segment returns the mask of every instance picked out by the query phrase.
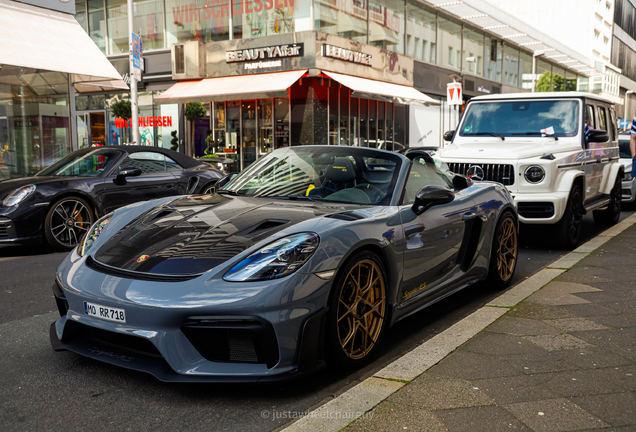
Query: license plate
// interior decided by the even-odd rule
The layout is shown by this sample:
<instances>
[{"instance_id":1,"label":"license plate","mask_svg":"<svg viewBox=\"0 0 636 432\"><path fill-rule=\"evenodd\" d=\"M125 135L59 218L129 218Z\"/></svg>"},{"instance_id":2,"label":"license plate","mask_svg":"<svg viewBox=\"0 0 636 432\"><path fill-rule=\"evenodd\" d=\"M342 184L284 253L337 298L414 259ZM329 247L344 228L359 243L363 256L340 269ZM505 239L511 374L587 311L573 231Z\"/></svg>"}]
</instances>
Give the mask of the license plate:
<instances>
[{"instance_id":1,"label":"license plate","mask_svg":"<svg viewBox=\"0 0 636 432\"><path fill-rule=\"evenodd\" d=\"M120 309L108 307L97 304L86 302L84 302L85 313L90 316L94 316L100 318L112 321L126 323L125 311L124 309Z\"/></svg>"}]
</instances>

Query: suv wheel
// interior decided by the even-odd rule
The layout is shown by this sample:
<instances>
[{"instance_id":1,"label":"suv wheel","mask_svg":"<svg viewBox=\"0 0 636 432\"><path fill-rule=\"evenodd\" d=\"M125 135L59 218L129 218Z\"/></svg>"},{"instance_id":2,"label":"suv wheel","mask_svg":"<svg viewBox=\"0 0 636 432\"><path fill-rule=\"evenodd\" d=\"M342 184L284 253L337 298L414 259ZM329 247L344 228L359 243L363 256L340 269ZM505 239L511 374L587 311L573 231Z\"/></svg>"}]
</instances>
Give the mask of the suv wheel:
<instances>
[{"instance_id":1,"label":"suv wheel","mask_svg":"<svg viewBox=\"0 0 636 432\"><path fill-rule=\"evenodd\" d=\"M617 175L615 182L615 184L610 193L610 202L605 210L597 210L593 212L593 217L596 224L608 226L615 225L619 220L621 211L622 195L622 179Z\"/></svg>"},{"instance_id":2,"label":"suv wheel","mask_svg":"<svg viewBox=\"0 0 636 432\"><path fill-rule=\"evenodd\" d=\"M556 226L557 232L557 246L562 249L569 250L575 249L578 245L582 226L583 208L582 192L580 184L574 184L570 193L564 214Z\"/></svg>"}]
</instances>

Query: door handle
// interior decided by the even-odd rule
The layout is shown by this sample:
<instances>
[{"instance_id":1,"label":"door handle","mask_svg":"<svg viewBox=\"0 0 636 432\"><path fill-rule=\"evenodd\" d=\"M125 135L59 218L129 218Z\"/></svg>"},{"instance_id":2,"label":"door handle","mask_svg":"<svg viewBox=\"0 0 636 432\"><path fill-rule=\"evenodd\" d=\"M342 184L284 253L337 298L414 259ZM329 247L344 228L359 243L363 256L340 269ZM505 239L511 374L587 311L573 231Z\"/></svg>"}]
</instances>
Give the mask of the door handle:
<instances>
[{"instance_id":1,"label":"door handle","mask_svg":"<svg viewBox=\"0 0 636 432\"><path fill-rule=\"evenodd\" d=\"M462 218L463 221L467 221L472 219L476 217L477 216L475 212L468 212L463 215Z\"/></svg>"}]
</instances>

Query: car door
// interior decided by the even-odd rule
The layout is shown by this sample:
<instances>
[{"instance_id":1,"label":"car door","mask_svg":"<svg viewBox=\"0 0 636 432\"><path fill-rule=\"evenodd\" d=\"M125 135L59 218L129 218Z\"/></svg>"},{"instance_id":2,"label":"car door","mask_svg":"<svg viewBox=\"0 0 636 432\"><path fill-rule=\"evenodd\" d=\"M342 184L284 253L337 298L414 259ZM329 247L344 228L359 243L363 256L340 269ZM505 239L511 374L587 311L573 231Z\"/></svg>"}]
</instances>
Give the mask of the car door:
<instances>
[{"instance_id":1,"label":"car door","mask_svg":"<svg viewBox=\"0 0 636 432\"><path fill-rule=\"evenodd\" d=\"M430 158L425 159L416 157L412 163L404 194L403 203L400 212L405 241L403 253L404 271L402 288L399 301L403 303L438 294L461 270L462 245L465 235L467 222L477 217L475 203L466 191L457 191L453 201L448 204L431 207L418 216L412 208L416 193L423 187L430 185L436 185L444 187L453 187L450 178L436 167Z\"/></svg>"},{"instance_id":2,"label":"car door","mask_svg":"<svg viewBox=\"0 0 636 432\"><path fill-rule=\"evenodd\" d=\"M143 201L179 194L175 184L176 177L167 169L166 155L150 150L138 152L130 153L118 166L105 181L103 196L103 205L106 212L111 211L119 207ZM142 174L137 177L127 177L121 181L117 181L117 176L122 169L136 167L141 169Z\"/></svg>"},{"instance_id":3,"label":"car door","mask_svg":"<svg viewBox=\"0 0 636 432\"><path fill-rule=\"evenodd\" d=\"M586 150L583 151L582 156L583 165L581 169L585 172L586 180L585 201L593 199L598 195L600 188L600 181L599 174L600 160L601 156L598 150L602 145L599 143L590 143L586 141ZM586 123L589 129L598 130L607 130L607 123L602 121L607 119L601 116L601 113L598 108L591 100L586 103L585 116Z\"/></svg>"}]
</instances>

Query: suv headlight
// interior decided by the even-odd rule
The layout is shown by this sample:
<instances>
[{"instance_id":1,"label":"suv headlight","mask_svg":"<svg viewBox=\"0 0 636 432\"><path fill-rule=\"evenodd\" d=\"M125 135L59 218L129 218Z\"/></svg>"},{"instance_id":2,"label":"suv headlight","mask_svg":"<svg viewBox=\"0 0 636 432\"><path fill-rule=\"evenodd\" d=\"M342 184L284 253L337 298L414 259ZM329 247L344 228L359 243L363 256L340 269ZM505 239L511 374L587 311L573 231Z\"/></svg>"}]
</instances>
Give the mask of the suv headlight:
<instances>
[{"instance_id":1,"label":"suv headlight","mask_svg":"<svg viewBox=\"0 0 636 432\"><path fill-rule=\"evenodd\" d=\"M28 185L17 189L10 193L3 201L3 205L8 207L10 206L14 206L25 200L28 197L36 190L36 185Z\"/></svg>"},{"instance_id":2,"label":"suv headlight","mask_svg":"<svg viewBox=\"0 0 636 432\"><path fill-rule=\"evenodd\" d=\"M266 246L244 259L229 270L223 278L227 281L256 281L280 278L288 275L299 269L313 255L319 244L319 236L314 233L301 233L282 238Z\"/></svg>"},{"instance_id":3,"label":"suv headlight","mask_svg":"<svg viewBox=\"0 0 636 432\"><path fill-rule=\"evenodd\" d=\"M631 181L632 179L632 177L631 172L625 172L624 175L623 180L626 181Z\"/></svg>"},{"instance_id":4,"label":"suv headlight","mask_svg":"<svg viewBox=\"0 0 636 432\"><path fill-rule=\"evenodd\" d=\"M82 257L89 250L101 234L104 229L110 222L115 212L111 212L101 218L95 222L86 235L83 240L80 244L77 250L78 254Z\"/></svg>"},{"instance_id":5,"label":"suv headlight","mask_svg":"<svg viewBox=\"0 0 636 432\"><path fill-rule=\"evenodd\" d=\"M545 177L545 170L540 166L529 166L525 171L524 178L530 183L538 183L542 181Z\"/></svg>"}]
</instances>

